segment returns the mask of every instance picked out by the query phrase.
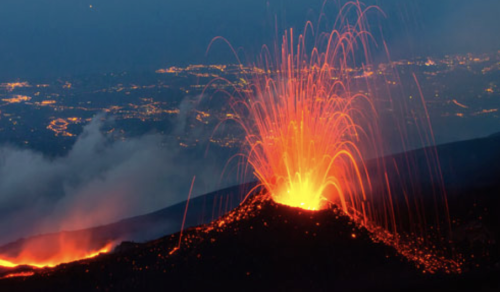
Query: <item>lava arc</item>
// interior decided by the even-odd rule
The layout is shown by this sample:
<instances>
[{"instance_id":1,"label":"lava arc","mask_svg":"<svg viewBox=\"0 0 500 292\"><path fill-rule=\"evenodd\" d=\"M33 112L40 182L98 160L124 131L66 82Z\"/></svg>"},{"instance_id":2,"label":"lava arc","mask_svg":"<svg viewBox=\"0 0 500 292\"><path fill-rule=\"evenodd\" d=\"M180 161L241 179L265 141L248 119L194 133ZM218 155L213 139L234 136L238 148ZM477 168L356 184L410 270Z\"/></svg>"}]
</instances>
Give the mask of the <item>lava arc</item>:
<instances>
[{"instance_id":1,"label":"lava arc","mask_svg":"<svg viewBox=\"0 0 500 292\"><path fill-rule=\"evenodd\" d=\"M427 230L436 230L445 233L450 223L445 190L439 182L441 177L437 153L431 149L426 152L425 171L419 172L415 162L416 158L407 153L403 159L388 161L383 157L390 151L385 134L391 131L382 127L380 109L390 107L393 114L389 118L404 151L408 144L407 118L412 117L423 145L432 145L432 130L429 118L418 119L415 115L417 108L410 108L404 101L393 97L390 92L382 93L387 80L377 77L371 57L371 48L379 46L390 59L384 40L378 42L370 32L367 17L369 13L382 13L378 7L365 5L359 2L350 2L341 8L332 30L322 33L309 21L298 36L293 29L286 30L280 41L271 47L263 46L261 55L243 78L246 82L232 92L221 91L229 97L229 105L234 113L231 119L238 123L246 133L245 150L241 155L246 164L244 172L251 170L276 203L311 210L320 210L331 204L339 205L343 212L375 234L377 239L401 248L401 252L429 267L428 261L418 253L426 246L435 246ZM424 176L434 182L431 195L435 203L432 208L424 206L426 192L419 188L419 181ZM376 168L367 169L367 159L377 160ZM426 113L425 101L422 95L422 111ZM426 257L440 258L426 251ZM443 236L438 234L435 238L442 243ZM321 16L316 27L322 27L321 19L326 18Z\"/></svg>"},{"instance_id":2,"label":"lava arc","mask_svg":"<svg viewBox=\"0 0 500 292\"><path fill-rule=\"evenodd\" d=\"M244 154L255 175L277 203L310 210L321 210L330 202L340 205L346 213L365 216L367 192L371 187L370 178L363 162L366 150L378 148L371 145L378 142L376 130L370 124L374 123L377 115L372 99L356 88L353 67L356 63L357 48L362 47L366 53L368 31L364 29L364 10L358 5L346 5L345 10L354 10L359 14L355 22L350 24L342 12L337 20L339 28L318 35L311 50L309 35L315 34L312 23L308 22L300 35L296 36L293 29L286 31L280 45L275 44L274 55L266 45L258 62L253 65L254 69L246 79L252 81L243 89L230 96L230 103L235 119L245 129L247 150ZM367 68L362 76L371 76Z\"/></svg>"}]
</instances>

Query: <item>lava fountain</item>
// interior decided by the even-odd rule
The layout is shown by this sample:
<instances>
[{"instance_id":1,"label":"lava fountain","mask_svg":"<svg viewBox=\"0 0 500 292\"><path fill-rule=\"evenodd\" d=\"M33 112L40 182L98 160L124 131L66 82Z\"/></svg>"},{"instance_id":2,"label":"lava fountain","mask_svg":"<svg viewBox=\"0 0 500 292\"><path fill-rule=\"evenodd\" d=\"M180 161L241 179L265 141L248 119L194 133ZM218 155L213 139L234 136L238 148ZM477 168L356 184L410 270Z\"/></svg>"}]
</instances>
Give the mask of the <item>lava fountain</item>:
<instances>
[{"instance_id":1,"label":"lava fountain","mask_svg":"<svg viewBox=\"0 0 500 292\"><path fill-rule=\"evenodd\" d=\"M275 45L274 56L266 45L257 64L253 64L246 79L251 81L241 89L236 88L235 93L228 93L235 121L245 130L247 151L243 155L257 178L277 203L310 210L319 210L325 208L328 202L339 204L345 212L360 211L366 217L367 192L371 189L370 177L363 161L364 155L363 149L377 149L372 145L377 139L372 123L376 121L377 113L372 100L365 94L355 91L353 80L358 79L354 67L357 48L362 47L368 57L367 40L371 34L364 28L364 11L359 5L349 4L342 10L358 9L359 16L355 23L348 23L348 19L341 13L336 22L339 28L327 33L318 34L312 49L308 49L309 39L308 34L314 34L313 24L308 21L303 32L296 37L292 28L283 34L281 45Z\"/></svg>"},{"instance_id":2,"label":"lava fountain","mask_svg":"<svg viewBox=\"0 0 500 292\"><path fill-rule=\"evenodd\" d=\"M243 84L234 86L234 92L218 90L228 97L229 104L234 114L222 124L232 119L241 126L246 134L245 150L239 157L246 161L244 173L251 170L275 202L308 210L321 210L332 204L340 206L343 212L375 234L377 239L396 246L403 254L430 270L438 266L441 260L425 247L431 245L429 229L442 231L443 220L449 223L445 193L439 182L439 165L435 151L426 150L426 175L436 179L433 189L435 215L424 206L424 193L418 186L418 176L413 173L418 167L414 157L408 154L401 159L388 161L383 157L387 152L379 111L383 101L400 114L391 118L398 131L403 150L408 144L409 136L405 128L406 113L413 114L423 144L431 145L432 133L429 120L415 118L417 110L390 96L380 96L379 86L371 58L370 47L377 46L387 49L384 42L379 45L369 30L366 15L371 12L383 14L378 7L364 5L358 2L350 2L341 8L332 30L322 34L309 21L297 36L292 28L284 32L280 42L271 47L263 46L259 59L248 67L241 66L245 71ZM208 87L217 82L230 82L216 77ZM228 41L218 36L212 41L223 40L232 48ZM422 96L422 107L426 115L425 101ZM372 159L370 166L365 162Z\"/></svg>"}]
</instances>

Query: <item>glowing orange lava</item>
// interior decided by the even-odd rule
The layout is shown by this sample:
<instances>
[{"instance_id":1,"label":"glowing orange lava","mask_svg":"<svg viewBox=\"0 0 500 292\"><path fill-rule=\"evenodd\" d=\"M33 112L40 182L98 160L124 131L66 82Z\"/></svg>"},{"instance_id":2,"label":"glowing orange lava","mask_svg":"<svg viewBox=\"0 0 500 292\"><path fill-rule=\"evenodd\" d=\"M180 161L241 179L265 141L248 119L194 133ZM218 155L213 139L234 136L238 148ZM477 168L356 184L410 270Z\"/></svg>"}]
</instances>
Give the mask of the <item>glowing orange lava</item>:
<instances>
[{"instance_id":1,"label":"glowing orange lava","mask_svg":"<svg viewBox=\"0 0 500 292\"><path fill-rule=\"evenodd\" d=\"M0 279L4 279L20 277L29 277L34 275L34 272L18 272L20 273L16 273L8 274L4 276L0 277Z\"/></svg>"},{"instance_id":2,"label":"glowing orange lava","mask_svg":"<svg viewBox=\"0 0 500 292\"><path fill-rule=\"evenodd\" d=\"M113 244L111 243L105 244L101 247L97 247L88 240L81 240L82 236L75 236L67 235L63 234L45 238L35 239L33 241L23 245L19 249L10 251L4 254L0 254L0 266L7 267L15 267L25 265L41 268L46 267L54 267L61 264L95 257L103 253L107 253L112 250Z\"/></svg>"},{"instance_id":3,"label":"glowing orange lava","mask_svg":"<svg viewBox=\"0 0 500 292\"><path fill-rule=\"evenodd\" d=\"M319 210L324 208L327 202L335 202L342 206L346 213L364 209L362 205L366 198L366 188L370 188L370 182L363 163L363 155L358 145L369 142L371 134L366 132L360 122L369 121L376 113L371 101L366 95L353 92L351 88L354 78L352 69L354 49L358 46L365 47L367 33L363 28L363 18L361 15L355 24L345 25L346 19L340 17L338 21L343 30L336 29L327 34L320 34L313 49L308 49L308 33L313 34L313 26L309 21L302 34L296 38L292 29L286 32L282 40L281 46L276 46L274 59L266 46L258 65L253 66L262 70L253 70L249 85L232 97L231 107L235 113L234 118L245 130L248 150L245 155L256 176L277 203L310 210ZM372 76L363 72L362 76ZM365 11L358 11L362 15Z\"/></svg>"},{"instance_id":4,"label":"glowing orange lava","mask_svg":"<svg viewBox=\"0 0 500 292\"><path fill-rule=\"evenodd\" d=\"M400 78L395 69L389 74L375 74L371 59L370 49L376 47L385 48L384 54L390 59L387 47L383 40L378 44L369 30L366 14L373 12L384 14L379 8L352 1L342 7L331 32L322 33L309 22L298 36L292 28L285 32L280 43L272 47L264 46L257 62L248 66L253 69L240 78L241 82L232 92L221 90L217 92L227 95L233 114L221 123L232 120L239 124L246 134L245 150L240 156L245 166L244 174L250 169L260 182L258 187L264 187L275 202L308 210L322 210L330 203L340 206L344 213L373 233L375 239L395 246L402 254L434 271L436 262L444 262L428 249L424 256L420 248L434 245L428 230L450 231L448 207L436 148L425 149L424 160L408 153L400 158L383 158L390 149L382 132L394 131L404 152L414 139L409 134L407 119L411 119L420 142L425 145L434 145L431 125L422 93L420 109L405 104L405 98L393 99L389 89L383 87L387 75ZM390 126L391 130L381 129L380 109L386 110ZM430 194L421 188L419 179L430 179L434 183ZM435 213L425 208L424 203L429 197L433 200ZM222 40L230 46L239 62L238 55L226 39L217 36L212 42ZM215 78L206 88L217 82L230 82L222 78ZM422 119L416 115L419 111L424 112ZM318 27L322 25L321 20L328 17L321 15ZM366 162L369 158L373 160L369 168ZM431 265L429 258L437 259Z\"/></svg>"}]
</instances>

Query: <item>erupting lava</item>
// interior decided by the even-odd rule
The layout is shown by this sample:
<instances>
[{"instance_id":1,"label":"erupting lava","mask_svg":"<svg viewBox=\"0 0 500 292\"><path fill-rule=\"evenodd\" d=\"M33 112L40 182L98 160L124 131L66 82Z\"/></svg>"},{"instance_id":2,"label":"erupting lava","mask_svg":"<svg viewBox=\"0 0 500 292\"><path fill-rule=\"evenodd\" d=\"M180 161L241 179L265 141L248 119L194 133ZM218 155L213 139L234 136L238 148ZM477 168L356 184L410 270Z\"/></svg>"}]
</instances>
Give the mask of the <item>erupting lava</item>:
<instances>
[{"instance_id":1,"label":"erupting lava","mask_svg":"<svg viewBox=\"0 0 500 292\"><path fill-rule=\"evenodd\" d=\"M100 245L91 242L90 237L86 236L73 235L65 233L61 233L56 235L36 238L27 243L23 244L19 247L14 248L5 253L0 253L0 266L7 267L15 267L24 265L41 268L46 267L53 267L63 263L67 263L79 260L91 258L95 257L102 253L106 253L112 250L113 244L111 243Z\"/></svg>"},{"instance_id":2,"label":"erupting lava","mask_svg":"<svg viewBox=\"0 0 500 292\"><path fill-rule=\"evenodd\" d=\"M230 120L236 121L246 133L246 151L240 156L276 203L311 210L321 210L331 203L340 206L345 214L372 232L377 239L398 247L401 253L430 268L431 251L420 253L420 246L433 246L429 230L445 231L450 226L445 192L439 182L440 170L436 151L426 150L425 163L407 153L402 159L387 161L383 157L390 149L383 133L393 131L381 128L380 109L389 109L388 119L405 151L409 144L406 119L412 117L422 143L426 145L432 144L432 131L429 118L418 118L415 110L400 100L393 99L388 89L382 94L386 80L376 75L371 61L370 48L376 46L382 47L389 58L385 42L380 46L369 31L366 16L369 12L381 12L377 7L364 5L357 1L346 4L341 10L330 33L322 33L309 22L297 37L292 28L284 33L281 43L271 48L264 46L258 60L244 77L245 83L231 92L218 90L229 97L229 105L234 113ZM424 206L426 192L418 185L424 176L433 182L432 190L435 212ZM365 162L369 158L377 161L369 170ZM229 81L217 77L212 83ZM422 96L422 111L426 113L425 101ZM403 237L414 247L400 242ZM322 25L320 16L318 27Z\"/></svg>"},{"instance_id":3,"label":"erupting lava","mask_svg":"<svg viewBox=\"0 0 500 292\"><path fill-rule=\"evenodd\" d=\"M368 132L364 126L373 122L377 115L371 99L364 94L355 91L353 83L356 48L360 46L367 52L366 43L369 34L364 28L364 11L357 5L347 5L344 9L358 8L359 16L354 24L349 24L347 18L340 16L336 23L341 29L318 35L312 50L308 50L308 33L314 34L312 22L308 22L297 43L292 28L284 34L281 46L275 45L274 59L268 47L264 47L261 58L248 79L253 82L244 89L230 95L232 109L235 113L235 120L245 129L248 151L245 156L255 175L277 203L310 210L319 210L324 208L328 202L339 204L348 214L355 210L365 215L366 190L370 187L370 179L363 163L363 153L358 145L371 146L375 140L373 126Z\"/></svg>"}]
</instances>

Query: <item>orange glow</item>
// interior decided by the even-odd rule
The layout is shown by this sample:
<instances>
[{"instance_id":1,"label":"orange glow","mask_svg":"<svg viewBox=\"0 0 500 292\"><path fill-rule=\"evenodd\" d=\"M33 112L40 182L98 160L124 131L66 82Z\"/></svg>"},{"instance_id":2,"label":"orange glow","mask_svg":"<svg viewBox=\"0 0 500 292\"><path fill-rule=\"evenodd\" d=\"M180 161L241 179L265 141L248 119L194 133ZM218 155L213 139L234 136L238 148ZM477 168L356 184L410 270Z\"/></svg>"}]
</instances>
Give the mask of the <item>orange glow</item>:
<instances>
[{"instance_id":1,"label":"orange glow","mask_svg":"<svg viewBox=\"0 0 500 292\"><path fill-rule=\"evenodd\" d=\"M325 209L331 204L337 206L356 223L368 229L376 240L393 246L402 254L431 272L441 268L459 272L459 264L434 254L432 239L424 234L430 224L442 225L442 232L451 231L448 207L437 152L433 147L425 151L426 161L422 162L428 170L429 177L419 177L415 154L409 153L402 159L385 160L384 156L391 150L384 134L393 135L392 130L382 128L380 109L392 109L388 118L404 150L413 137L409 137L406 119L412 118L421 142L426 145L435 145L426 105L421 90L419 105L424 118L417 117L414 103L409 106L404 95L395 100L383 86L388 82L374 73L371 63L370 49L375 41L368 30L366 15L371 10L380 11L377 7L364 5L359 2L349 2L341 10L332 30L326 33L318 32L309 21L299 35L292 29L285 31L280 43L263 47L260 57L240 79L241 83L233 91L216 92L228 96L232 115L225 118L221 123L231 120L239 124L246 134L245 147L240 155L244 164L243 176L250 170L261 184L255 188L264 187L275 203L315 211ZM430 218L424 210L423 199L426 194L420 187L420 179L430 178L435 182L433 192L437 216ZM241 64L235 49L223 37L216 37L211 42L221 40L228 44ZM231 83L223 78L215 78L206 88L221 82ZM380 45L390 59L386 44L382 41ZM371 158L370 170L365 162ZM439 241L445 236L439 235L435 240Z\"/></svg>"},{"instance_id":2,"label":"orange glow","mask_svg":"<svg viewBox=\"0 0 500 292\"><path fill-rule=\"evenodd\" d=\"M54 267L60 264L67 263L79 260L87 259L95 257L103 253L108 253L111 249L113 245L109 244L99 250L88 252L72 250L71 252L77 252L72 254L66 252L62 252L51 259L47 261L38 262L33 260L25 259L20 259L11 261L1 260L0 258L0 266L9 267L15 267L23 265L26 265L40 268L47 267Z\"/></svg>"},{"instance_id":3,"label":"orange glow","mask_svg":"<svg viewBox=\"0 0 500 292\"><path fill-rule=\"evenodd\" d=\"M319 45L311 49L307 49L307 40L308 29L313 30L312 25L309 21L302 34L296 37L292 28L284 34L281 45L276 51L276 60L270 61L267 50L247 77L242 79L244 88L235 96L231 96L233 114L227 118L238 122L246 132L247 160L253 170L255 175L277 203L309 210L320 210L326 207L328 202L339 204L348 215L354 210L362 214L363 203L366 199L366 189L370 187L370 181L363 162L363 153L359 147L370 142L370 133L365 132L361 123L369 122L369 118L376 116L372 101L365 95L351 91L355 81L363 82L374 73L370 70L362 70L362 75L357 74L360 70L354 70L351 57L356 46L365 47L365 38L361 36L367 33L360 22L356 25L339 30L335 29L328 34L322 34ZM359 14L366 13L360 9Z\"/></svg>"},{"instance_id":4,"label":"orange glow","mask_svg":"<svg viewBox=\"0 0 500 292\"><path fill-rule=\"evenodd\" d=\"M4 88L9 91L13 91L14 89L19 88L30 87L29 83L27 82L14 82L10 83L4 83L0 84L0 87Z\"/></svg>"},{"instance_id":5,"label":"orange glow","mask_svg":"<svg viewBox=\"0 0 500 292\"><path fill-rule=\"evenodd\" d=\"M425 64L427 66L434 66L436 65L435 61L434 61L431 59L429 57Z\"/></svg>"},{"instance_id":6,"label":"orange glow","mask_svg":"<svg viewBox=\"0 0 500 292\"><path fill-rule=\"evenodd\" d=\"M64 89L71 89L72 88L72 84L71 83L66 81L64 85L63 86Z\"/></svg>"},{"instance_id":7,"label":"orange glow","mask_svg":"<svg viewBox=\"0 0 500 292\"><path fill-rule=\"evenodd\" d=\"M468 109L470 107L468 106L458 102L457 100L453 99L452 102L458 106L464 108L464 109Z\"/></svg>"},{"instance_id":8,"label":"orange glow","mask_svg":"<svg viewBox=\"0 0 500 292\"><path fill-rule=\"evenodd\" d=\"M1 100L8 103L20 103L24 101L30 101L31 99L32 98L28 96L18 95L13 96L15 97L4 99Z\"/></svg>"},{"instance_id":9,"label":"orange glow","mask_svg":"<svg viewBox=\"0 0 500 292\"><path fill-rule=\"evenodd\" d=\"M31 239L26 243L21 243L20 246L6 252L0 255L0 266L7 267L15 267L25 265L41 268L46 267L54 267L60 264L79 260L92 258L97 256L102 253L109 253L112 249L114 243L109 243L100 245L92 242L90 237L85 234L78 234L62 233L60 234L42 236Z\"/></svg>"},{"instance_id":10,"label":"orange glow","mask_svg":"<svg viewBox=\"0 0 500 292\"><path fill-rule=\"evenodd\" d=\"M23 265L31 266L39 268L48 267L54 267L61 264L66 263L72 262L85 259L93 258L99 255L104 253L108 253L112 248L112 244L107 244L106 246L98 250L92 251L75 250L75 249L68 251L62 251L56 255L52 258L46 261L37 261L28 257L23 259L23 257L9 261L0 259L0 266L7 267L15 267Z\"/></svg>"},{"instance_id":11,"label":"orange glow","mask_svg":"<svg viewBox=\"0 0 500 292\"><path fill-rule=\"evenodd\" d=\"M33 276L34 274L34 272L18 272L20 273L16 273L8 274L4 276L0 277L0 279L14 278L17 277L26 277Z\"/></svg>"},{"instance_id":12,"label":"orange glow","mask_svg":"<svg viewBox=\"0 0 500 292\"><path fill-rule=\"evenodd\" d=\"M57 102L54 100L46 100L42 101L41 103L38 103L42 106L45 106L54 104Z\"/></svg>"},{"instance_id":13,"label":"orange glow","mask_svg":"<svg viewBox=\"0 0 500 292\"><path fill-rule=\"evenodd\" d=\"M69 117L65 119L61 118L58 118L54 120L53 119L47 127L48 130L54 131L56 135L60 135L68 137L76 136L75 135L67 131L70 124L77 124L82 122L81 118L77 117Z\"/></svg>"}]
</instances>

